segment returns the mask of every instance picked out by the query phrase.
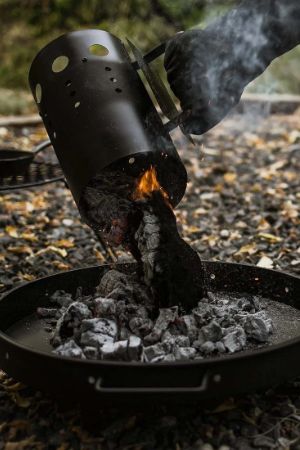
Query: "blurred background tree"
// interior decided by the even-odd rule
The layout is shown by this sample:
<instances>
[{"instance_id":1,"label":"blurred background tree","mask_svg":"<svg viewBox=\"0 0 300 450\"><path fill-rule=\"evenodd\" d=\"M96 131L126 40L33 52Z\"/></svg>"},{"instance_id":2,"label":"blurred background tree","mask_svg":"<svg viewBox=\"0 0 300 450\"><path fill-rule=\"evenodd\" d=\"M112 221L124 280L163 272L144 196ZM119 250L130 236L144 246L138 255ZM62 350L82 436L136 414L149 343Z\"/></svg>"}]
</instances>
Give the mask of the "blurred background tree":
<instances>
[{"instance_id":1,"label":"blurred background tree","mask_svg":"<svg viewBox=\"0 0 300 450\"><path fill-rule=\"evenodd\" d=\"M203 27L215 16L236 4L239 0L93 0L0 0L0 28L2 32L0 50L0 114L19 113L35 111L32 101L27 82L28 71L32 60L37 52L46 44L53 39L66 32L78 29L97 28L108 30L122 39L128 37L141 48L145 51L172 36L178 31L197 26ZM299 60L300 50L296 49L276 62L267 74L251 86L250 90L268 92L300 92Z\"/></svg>"}]
</instances>

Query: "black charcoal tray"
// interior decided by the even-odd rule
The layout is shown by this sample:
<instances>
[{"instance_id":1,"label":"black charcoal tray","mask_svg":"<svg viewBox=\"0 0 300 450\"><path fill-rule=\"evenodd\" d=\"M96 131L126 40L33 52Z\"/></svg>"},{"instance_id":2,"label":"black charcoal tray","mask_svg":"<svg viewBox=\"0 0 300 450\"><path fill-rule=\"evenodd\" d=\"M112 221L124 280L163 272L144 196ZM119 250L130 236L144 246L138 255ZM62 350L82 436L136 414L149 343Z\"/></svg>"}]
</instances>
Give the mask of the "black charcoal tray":
<instances>
[{"instance_id":1,"label":"black charcoal tray","mask_svg":"<svg viewBox=\"0 0 300 450\"><path fill-rule=\"evenodd\" d=\"M261 348L232 355L195 361L166 363L147 363L80 360L61 357L50 352L49 335L35 313L37 306L48 306L49 296L59 288L75 294L77 287L82 286L86 293L90 292L110 266L98 266L70 271L43 278L14 289L3 296L0 302L0 367L11 376L43 391L67 398L75 399L84 404L102 405L107 402L112 405L128 402L132 403L175 402L195 402L218 399L237 393L254 391L258 389L266 388L300 375L300 310L300 277L272 270L239 264L205 261L204 265L207 275L208 288L213 292L244 293L259 295L267 299L268 311L273 319L277 331L269 345ZM126 272L135 270L135 264L118 264L118 269Z\"/></svg>"}]
</instances>

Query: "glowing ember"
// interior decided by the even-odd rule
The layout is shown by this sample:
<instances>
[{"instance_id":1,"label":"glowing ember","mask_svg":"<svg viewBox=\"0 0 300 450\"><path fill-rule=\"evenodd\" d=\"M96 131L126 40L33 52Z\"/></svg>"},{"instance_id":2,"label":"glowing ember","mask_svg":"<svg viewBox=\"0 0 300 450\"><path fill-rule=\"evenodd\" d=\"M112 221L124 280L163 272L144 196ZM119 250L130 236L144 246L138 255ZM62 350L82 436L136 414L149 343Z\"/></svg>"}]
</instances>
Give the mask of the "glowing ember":
<instances>
[{"instance_id":1,"label":"glowing ember","mask_svg":"<svg viewBox=\"0 0 300 450\"><path fill-rule=\"evenodd\" d=\"M139 200L144 199L151 196L154 191L160 191L166 202L170 207L169 197L167 193L160 185L157 178L157 173L155 168L151 165L149 169L141 176L137 183L136 189L133 194L133 200Z\"/></svg>"}]
</instances>

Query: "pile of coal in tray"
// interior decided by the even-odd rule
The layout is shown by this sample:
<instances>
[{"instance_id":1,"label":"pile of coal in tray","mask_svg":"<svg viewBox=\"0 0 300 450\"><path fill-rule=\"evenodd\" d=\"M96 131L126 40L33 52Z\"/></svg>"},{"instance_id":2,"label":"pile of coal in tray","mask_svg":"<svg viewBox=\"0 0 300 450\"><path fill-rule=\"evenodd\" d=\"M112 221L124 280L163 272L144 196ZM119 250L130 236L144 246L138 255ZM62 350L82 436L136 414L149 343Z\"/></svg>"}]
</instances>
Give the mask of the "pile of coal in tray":
<instances>
[{"instance_id":1,"label":"pile of coal in tray","mask_svg":"<svg viewBox=\"0 0 300 450\"><path fill-rule=\"evenodd\" d=\"M152 362L170 362L178 360L190 360L230 354L266 344L272 332L272 321L267 315L258 297L252 296L231 296L209 293L188 313L176 306L157 309L148 287L140 281L137 274L126 274L115 269L111 269L104 274L93 295L83 295L80 287L74 297L63 291L57 291L49 298L53 306L46 308L38 308L38 314L45 322L45 328L52 333L50 340L56 354L67 357L100 360L135 361Z\"/></svg>"}]
</instances>

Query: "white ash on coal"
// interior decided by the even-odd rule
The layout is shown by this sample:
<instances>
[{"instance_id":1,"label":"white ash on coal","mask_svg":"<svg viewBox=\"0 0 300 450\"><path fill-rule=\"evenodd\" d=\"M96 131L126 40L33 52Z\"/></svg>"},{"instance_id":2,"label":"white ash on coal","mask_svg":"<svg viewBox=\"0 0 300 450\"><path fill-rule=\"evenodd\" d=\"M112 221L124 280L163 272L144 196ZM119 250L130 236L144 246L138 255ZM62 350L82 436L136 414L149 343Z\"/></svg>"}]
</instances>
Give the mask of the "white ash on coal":
<instances>
[{"instance_id":1,"label":"white ash on coal","mask_svg":"<svg viewBox=\"0 0 300 450\"><path fill-rule=\"evenodd\" d=\"M152 294L160 307L170 307L174 305L189 310L197 304L197 300L202 298L205 294L204 277L204 273L201 261L198 255L180 236L177 229L176 219L172 209L168 205L160 192L155 191L150 198L145 199L138 202L142 215L139 227L134 236L141 258L144 281L150 288Z\"/></svg>"},{"instance_id":2,"label":"white ash on coal","mask_svg":"<svg viewBox=\"0 0 300 450\"><path fill-rule=\"evenodd\" d=\"M272 322L258 297L247 295L233 295L208 293L207 297L200 299L197 305L188 314L175 306L167 308L157 308L149 287L138 279L137 273L128 275L113 268L105 273L93 295L84 296L79 289L74 297L63 291L56 291L50 299L52 304L46 308L38 308L37 312L42 321L48 326L47 320L55 321L54 329L50 340L56 354L66 357L100 360L135 361L154 363L184 360L192 360L226 355L267 345L273 330Z\"/></svg>"}]
</instances>

